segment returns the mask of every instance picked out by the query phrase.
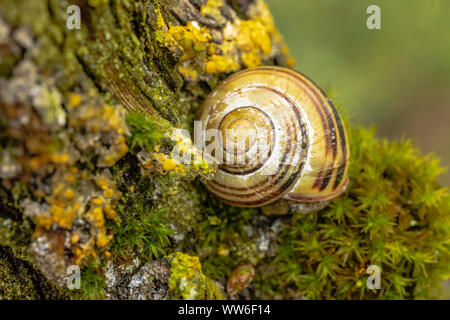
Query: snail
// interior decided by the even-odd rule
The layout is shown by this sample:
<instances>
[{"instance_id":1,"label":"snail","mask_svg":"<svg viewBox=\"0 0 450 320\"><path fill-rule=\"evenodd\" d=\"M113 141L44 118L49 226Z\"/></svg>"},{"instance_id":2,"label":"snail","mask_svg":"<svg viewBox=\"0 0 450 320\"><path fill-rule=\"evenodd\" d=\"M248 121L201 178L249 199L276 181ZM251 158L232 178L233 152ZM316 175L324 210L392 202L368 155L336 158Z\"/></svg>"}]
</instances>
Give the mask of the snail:
<instances>
[{"instance_id":1,"label":"snail","mask_svg":"<svg viewBox=\"0 0 450 320\"><path fill-rule=\"evenodd\" d=\"M221 83L208 95L199 111L198 118L207 137L211 129L217 131L215 138L216 148L209 153L215 159L220 159L217 172L212 180L207 183L207 188L223 201L234 206L253 207L264 206L282 198L294 201L309 203L322 202L333 198L344 192L348 183L349 146L345 129L339 113L324 92L311 80L302 74L282 67L268 66L240 71L230 76Z\"/></svg>"}]
</instances>

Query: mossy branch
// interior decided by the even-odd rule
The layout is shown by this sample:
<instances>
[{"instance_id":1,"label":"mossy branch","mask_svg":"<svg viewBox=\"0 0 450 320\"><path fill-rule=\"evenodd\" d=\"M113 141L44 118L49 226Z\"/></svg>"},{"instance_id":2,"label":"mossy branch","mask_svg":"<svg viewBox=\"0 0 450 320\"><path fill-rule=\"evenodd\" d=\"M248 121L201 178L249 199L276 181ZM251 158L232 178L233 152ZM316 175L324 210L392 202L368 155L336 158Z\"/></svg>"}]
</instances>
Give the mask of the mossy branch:
<instances>
[{"instance_id":1,"label":"mossy branch","mask_svg":"<svg viewBox=\"0 0 450 320\"><path fill-rule=\"evenodd\" d=\"M284 201L268 209L250 209L228 206L213 197L202 184L215 170L205 162L188 168L170 158L170 151L181 142L171 136L174 128L191 129L195 114L207 94L227 75L240 69L266 64L293 67L293 62L265 4L259 0L72 0L4 0L0 5L0 179L0 294L2 298L46 299L51 298L221 298L228 281L235 296L249 298L426 298L434 296L439 280L448 277L450 197L447 190L435 182L441 171L438 160L431 156L424 156L408 142L400 143L377 139L371 130L349 129L351 151L350 184L346 193L318 212L304 214L294 213ZM72 291L66 288L67 267L73 264L81 266L81 289ZM368 290L365 284L369 264L381 267L381 290ZM81 10L81 29L71 30L66 27L68 5L78 5Z\"/></svg>"}]
</instances>

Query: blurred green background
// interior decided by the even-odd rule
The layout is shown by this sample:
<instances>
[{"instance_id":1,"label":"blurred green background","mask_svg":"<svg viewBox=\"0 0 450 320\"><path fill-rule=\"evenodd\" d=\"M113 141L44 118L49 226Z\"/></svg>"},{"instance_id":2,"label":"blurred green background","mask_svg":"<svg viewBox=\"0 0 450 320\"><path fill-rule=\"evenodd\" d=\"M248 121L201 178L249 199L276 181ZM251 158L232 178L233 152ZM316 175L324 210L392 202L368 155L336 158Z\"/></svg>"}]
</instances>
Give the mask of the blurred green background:
<instances>
[{"instance_id":1,"label":"blurred green background","mask_svg":"<svg viewBox=\"0 0 450 320\"><path fill-rule=\"evenodd\" d=\"M450 167L450 0L387 0L383 1L349 0L266 0L275 18L276 23L296 59L296 69L306 74L318 83L328 92L332 91L332 99L339 104L344 104L354 123L367 126L376 125L378 137L387 137L391 139L411 138L424 153L432 152L440 156L443 166ZM381 10L381 30L369 30L366 26L366 21L369 16L365 11L370 4L377 4ZM450 186L450 170L441 177L440 183Z\"/></svg>"}]
</instances>

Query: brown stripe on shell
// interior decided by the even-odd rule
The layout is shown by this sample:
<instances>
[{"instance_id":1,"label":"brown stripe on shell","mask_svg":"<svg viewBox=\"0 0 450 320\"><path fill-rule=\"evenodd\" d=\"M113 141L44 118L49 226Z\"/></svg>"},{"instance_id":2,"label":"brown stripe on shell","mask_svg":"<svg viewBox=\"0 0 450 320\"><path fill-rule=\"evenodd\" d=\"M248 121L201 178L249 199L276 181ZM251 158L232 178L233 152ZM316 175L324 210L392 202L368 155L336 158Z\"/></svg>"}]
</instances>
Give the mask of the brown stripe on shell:
<instances>
[{"instance_id":1,"label":"brown stripe on shell","mask_svg":"<svg viewBox=\"0 0 450 320\"><path fill-rule=\"evenodd\" d=\"M324 169L323 167L322 167L319 172L313 185L312 188L319 188L319 187L321 183L320 177L322 177Z\"/></svg>"},{"instance_id":2,"label":"brown stripe on shell","mask_svg":"<svg viewBox=\"0 0 450 320\"><path fill-rule=\"evenodd\" d=\"M230 201L230 200L221 198L221 199L229 204L237 206L241 205L244 203L246 207L247 206L258 206L271 200L276 197L271 194L268 195L261 199L256 201L244 202ZM284 184L279 188L282 190L288 188L297 178L298 174L302 171L304 163L305 162L301 162L298 170L294 171L297 173L295 175L291 175L285 184Z\"/></svg>"},{"instance_id":3,"label":"brown stripe on shell","mask_svg":"<svg viewBox=\"0 0 450 320\"><path fill-rule=\"evenodd\" d=\"M322 178L321 180L322 182L319 188L320 192L321 191L325 190L329 183L331 179L334 169L333 165L331 165L328 169L326 173Z\"/></svg>"},{"instance_id":4,"label":"brown stripe on shell","mask_svg":"<svg viewBox=\"0 0 450 320\"><path fill-rule=\"evenodd\" d=\"M309 78L305 75L297 71L300 74L306 78L312 83L316 86L316 87L326 99L330 108L332 112L337 125L340 138L339 140L343 156L342 157L341 163L337 172L335 182L333 186L333 190L336 189L340 182L341 182L347 166L347 152L346 137L345 130L340 117L336 108L331 100L327 97L325 93L313 80ZM343 166L342 173L340 170Z\"/></svg>"},{"instance_id":5,"label":"brown stripe on shell","mask_svg":"<svg viewBox=\"0 0 450 320\"><path fill-rule=\"evenodd\" d=\"M347 162L344 157L344 159L341 164L336 171L335 177L336 175L335 181L333 185L333 190L335 190L341 182L344 176L344 175L346 168L346 164Z\"/></svg>"},{"instance_id":6,"label":"brown stripe on shell","mask_svg":"<svg viewBox=\"0 0 450 320\"><path fill-rule=\"evenodd\" d=\"M324 168L320 168L322 169L320 170L313 185L313 188L317 188L320 190L318 191L323 191L328 185L331 179L333 172L334 168L332 163L325 172L324 174Z\"/></svg>"},{"instance_id":7,"label":"brown stripe on shell","mask_svg":"<svg viewBox=\"0 0 450 320\"><path fill-rule=\"evenodd\" d=\"M329 128L329 135L331 139L331 144L333 148L333 167L337 152L337 139L336 135L337 133L331 116L328 110L327 105L331 110L332 114L338 128L339 138L339 142L341 146L342 154L342 159L339 168L344 167L342 171L337 171L335 181L333 185L333 191L337 188L341 182L344 175L347 164L347 151L345 131L339 115L334 105L321 88L310 78L298 71L293 72L267 67L262 68L263 69L282 72L291 75L306 85L308 88L312 90L314 95L321 103L323 109L326 113ZM320 188L325 189L329 182L331 175L330 178L321 183L326 186ZM306 79L314 86L310 87L301 77ZM317 89L324 98L319 97L314 89ZM313 187L317 187L317 179ZM302 77L296 75L297 72Z\"/></svg>"},{"instance_id":8,"label":"brown stripe on shell","mask_svg":"<svg viewBox=\"0 0 450 320\"><path fill-rule=\"evenodd\" d=\"M307 202L312 202L325 201L331 199L345 191L349 181L350 180L346 179L345 182L342 183L340 187L335 190L331 193L325 195L315 196L309 196L294 194L289 194L289 199L294 201Z\"/></svg>"},{"instance_id":9,"label":"brown stripe on shell","mask_svg":"<svg viewBox=\"0 0 450 320\"><path fill-rule=\"evenodd\" d=\"M339 115L336 109L331 101L330 102L331 107L332 105L332 110L334 114L340 137L340 141L342 152L342 158L341 163L339 167L333 187L333 190L336 189L342 180L343 177L346 170L347 164L347 150L346 139L345 130L342 123ZM341 170L343 171L338 171Z\"/></svg>"},{"instance_id":10,"label":"brown stripe on shell","mask_svg":"<svg viewBox=\"0 0 450 320\"><path fill-rule=\"evenodd\" d=\"M302 90L308 97L313 103L316 109L320 116L322 123L323 128L325 133L330 132L335 132L334 124L330 113L327 108L329 99L325 99L319 96L314 89L318 88L325 98L326 96L322 90L309 78L303 74L297 71L293 72L294 71L282 70L278 69L269 67L261 67L260 70L275 71L280 72L291 76L298 80L301 83L306 86L307 90ZM325 134L326 138L326 154L328 154L331 145L333 149L333 160L336 156L337 152L336 140L336 136L331 134ZM313 99L309 93L311 91L316 99ZM305 79L309 81L312 85L312 86L308 83ZM319 102L322 108L316 103ZM324 115L322 114L322 110L326 114Z\"/></svg>"}]
</instances>

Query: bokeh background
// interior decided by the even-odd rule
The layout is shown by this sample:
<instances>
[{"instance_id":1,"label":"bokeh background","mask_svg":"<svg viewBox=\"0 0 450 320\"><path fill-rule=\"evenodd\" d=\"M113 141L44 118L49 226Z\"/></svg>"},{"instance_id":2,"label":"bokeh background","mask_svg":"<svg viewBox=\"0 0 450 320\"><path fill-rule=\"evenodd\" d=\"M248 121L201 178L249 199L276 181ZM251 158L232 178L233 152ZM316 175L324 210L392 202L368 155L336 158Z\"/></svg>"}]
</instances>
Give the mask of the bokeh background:
<instances>
[{"instance_id":1,"label":"bokeh background","mask_svg":"<svg viewBox=\"0 0 450 320\"><path fill-rule=\"evenodd\" d=\"M377 136L400 140L403 137L412 139L424 153L433 152L440 157L444 166L450 167L450 0L344 0L266 0L275 18L276 23L297 61L296 68L313 79L332 95L334 102L345 105L346 113L352 117L354 123L377 127ZM381 10L381 30L368 30L365 22L369 16L366 12L367 7L372 4L379 5ZM450 170L439 179L443 185L450 185Z\"/></svg>"}]
</instances>

